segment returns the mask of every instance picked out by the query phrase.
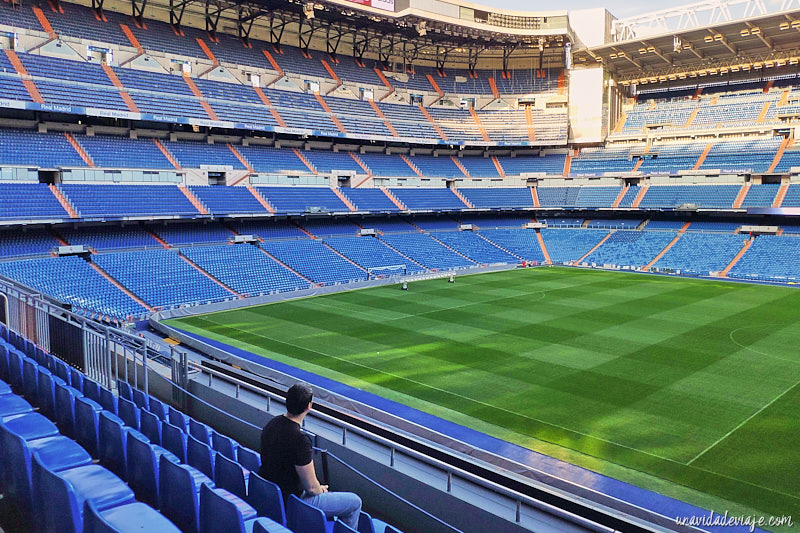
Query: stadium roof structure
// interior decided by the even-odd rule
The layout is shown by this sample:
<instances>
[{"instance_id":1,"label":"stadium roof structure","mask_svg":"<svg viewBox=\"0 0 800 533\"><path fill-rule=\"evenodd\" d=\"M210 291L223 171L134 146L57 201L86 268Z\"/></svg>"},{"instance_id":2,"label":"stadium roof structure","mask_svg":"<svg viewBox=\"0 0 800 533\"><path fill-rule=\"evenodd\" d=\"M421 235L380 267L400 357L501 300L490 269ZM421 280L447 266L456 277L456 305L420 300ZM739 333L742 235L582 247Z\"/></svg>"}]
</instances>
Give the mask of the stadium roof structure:
<instances>
[{"instance_id":1,"label":"stadium roof structure","mask_svg":"<svg viewBox=\"0 0 800 533\"><path fill-rule=\"evenodd\" d=\"M764 70L765 75L771 68L800 64L800 3L795 0L782 0L776 11L769 13L768 0L713 0L614 22L613 40L600 46L575 50L573 60L576 65L602 64L618 82L624 85L653 83L742 72Z\"/></svg>"},{"instance_id":2,"label":"stadium roof structure","mask_svg":"<svg viewBox=\"0 0 800 533\"><path fill-rule=\"evenodd\" d=\"M120 0L114 4L129 4L132 15L141 21L146 6L150 17L156 11L177 28L184 22L184 13L194 20L205 20L205 28L210 34L234 29L245 42L254 27L258 27L268 35L272 44L290 43L307 51L313 41L323 41L327 52L334 54L345 52L359 58L370 52L386 63L392 58L410 63L418 59L436 62L441 68L447 60L464 63L474 68L479 56L503 57L504 63L513 57L539 57L541 67L546 63L564 63L564 47L575 40L569 25L567 11L518 12L491 8L457 0L448 0L435 3L399 0L359 0ZM107 0L92 0L92 7L100 13Z\"/></svg>"}]
</instances>

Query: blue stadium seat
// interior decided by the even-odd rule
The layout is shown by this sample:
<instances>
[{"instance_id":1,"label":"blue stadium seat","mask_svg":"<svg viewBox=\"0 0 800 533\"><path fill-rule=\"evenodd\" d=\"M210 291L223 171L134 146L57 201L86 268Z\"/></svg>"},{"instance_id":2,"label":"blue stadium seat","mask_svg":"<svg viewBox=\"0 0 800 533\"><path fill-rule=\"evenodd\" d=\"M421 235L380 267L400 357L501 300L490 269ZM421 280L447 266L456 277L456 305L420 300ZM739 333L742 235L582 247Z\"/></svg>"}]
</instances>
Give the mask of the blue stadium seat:
<instances>
[{"instance_id":1,"label":"blue stadium seat","mask_svg":"<svg viewBox=\"0 0 800 533\"><path fill-rule=\"evenodd\" d=\"M187 439L187 463L196 468L212 479L214 479L214 465L217 453L216 451L206 444L197 440L194 436L189 435Z\"/></svg>"},{"instance_id":2,"label":"blue stadium seat","mask_svg":"<svg viewBox=\"0 0 800 533\"><path fill-rule=\"evenodd\" d=\"M216 450L220 454L234 461L237 461L237 455L238 443L231 438L213 431L211 442L212 449Z\"/></svg>"},{"instance_id":3,"label":"blue stadium seat","mask_svg":"<svg viewBox=\"0 0 800 533\"><path fill-rule=\"evenodd\" d=\"M85 396L75 398L75 438L78 443L85 447L90 454L94 457L98 457L99 451L99 415L103 410L101 405Z\"/></svg>"},{"instance_id":4,"label":"blue stadium seat","mask_svg":"<svg viewBox=\"0 0 800 533\"><path fill-rule=\"evenodd\" d=\"M254 509L244 501L225 489L213 488L204 483L200 489L200 509L199 533L245 533L252 531L255 523L260 521L271 532L273 527L276 532L283 533L286 529L266 518L258 518Z\"/></svg>"},{"instance_id":5,"label":"blue stadium seat","mask_svg":"<svg viewBox=\"0 0 800 533\"><path fill-rule=\"evenodd\" d=\"M160 508L159 477L159 467L161 456L171 461L178 462L178 458L159 446L150 444L145 437L137 432L129 432L127 443L127 483L136 494L138 500L151 505L156 508Z\"/></svg>"},{"instance_id":6,"label":"blue stadium seat","mask_svg":"<svg viewBox=\"0 0 800 533\"><path fill-rule=\"evenodd\" d=\"M247 499L247 494L248 480L251 473L235 461L226 457L223 453L219 452L216 456L214 466L214 474L215 486L229 491L242 499Z\"/></svg>"},{"instance_id":7,"label":"blue stadium seat","mask_svg":"<svg viewBox=\"0 0 800 533\"><path fill-rule=\"evenodd\" d=\"M64 384L57 383L55 395L56 401L56 423L63 434L72 438L75 437L75 399L83 396L77 389Z\"/></svg>"},{"instance_id":8,"label":"blue stadium seat","mask_svg":"<svg viewBox=\"0 0 800 533\"><path fill-rule=\"evenodd\" d=\"M278 523L286 526L286 515L281 490L276 484L261 477L254 471L250 472L247 494L247 502L256 509L258 516L265 516Z\"/></svg>"},{"instance_id":9,"label":"blue stadium seat","mask_svg":"<svg viewBox=\"0 0 800 533\"><path fill-rule=\"evenodd\" d=\"M118 415L128 427L138 430L140 429L140 422L141 418L140 409L132 402L120 396L118 399Z\"/></svg>"},{"instance_id":10,"label":"blue stadium seat","mask_svg":"<svg viewBox=\"0 0 800 533\"><path fill-rule=\"evenodd\" d=\"M135 533L145 531L149 531L161 533L181 533L180 529L151 507L143 503L137 502L121 505L103 511L99 510L93 501L87 499L84 510L84 524L83 533Z\"/></svg>"},{"instance_id":11,"label":"blue stadium seat","mask_svg":"<svg viewBox=\"0 0 800 533\"><path fill-rule=\"evenodd\" d=\"M305 533L332 533L333 522L327 520L323 511L303 501L293 494L289 496L286 505L287 527L293 531L301 531Z\"/></svg>"},{"instance_id":12,"label":"blue stadium seat","mask_svg":"<svg viewBox=\"0 0 800 533\"><path fill-rule=\"evenodd\" d=\"M127 451L128 433L137 431L134 428L126 426L120 418L106 411L100 412L99 425L99 446L98 457L100 464L104 466L124 480L128 480L127 471Z\"/></svg>"},{"instance_id":13,"label":"blue stadium seat","mask_svg":"<svg viewBox=\"0 0 800 533\"><path fill-rule=\"evenodd\" d=\"M184 464L187 460L187 435L182 429L168 422L163 422L161 428L161 446L176 456Z\"/></svg>"},{"instance_id":14,"label":"blue stadium seat","mask_svg":"<svg viewBox=\"0 0 800 533\"><path fill-rule=\"evenodd\" d=\"M162 456L160 463L160 471L159 488L161 496L161 512L183 531L189 533L196 533L199 529L199 497L200 487L205 484L213 487L213 481L200 471L188 465L175 463Z\"/></svg>"},{"instance_id":15,"label":"blue stadium seat","mask_svg":"<svg viewBox=\"0 0 800 533\"><path fill-rule=\"evenodd\" d=\"M83 506L86 501L92 501L99 510L105 510L117 506L135 502L134 495L131 489L111 472L99 465L82 466L58 472L51 471L35 453L32 465L32 475L34 491L34 506L39 515L39 523L42 530L69 533L81 533L83 529Z\"/></svg>"},{"instance_id":16,"label":"blue stadium seat","mask_svg":"<svg viewBox=\"0 0 800 533\"><path fill-rule=\"evenodd\" d=\"M143 435L149 439L150 443L161 446L161 422L157 416L146 410L140 410L140 430Z\"/></svg>"},{"instance_id":17,"label":"blue stadium seat","mask_svg":"<svg viewBox=\"0 0 800 533\"><path fill-rule=\"evenodd\" d=\"M239 445L236 451L236 456L237 460L243 467L251 472L256 472L260 469L261 463L261 457L259 453L243 446Z\"/></svg>"}]
</instances>

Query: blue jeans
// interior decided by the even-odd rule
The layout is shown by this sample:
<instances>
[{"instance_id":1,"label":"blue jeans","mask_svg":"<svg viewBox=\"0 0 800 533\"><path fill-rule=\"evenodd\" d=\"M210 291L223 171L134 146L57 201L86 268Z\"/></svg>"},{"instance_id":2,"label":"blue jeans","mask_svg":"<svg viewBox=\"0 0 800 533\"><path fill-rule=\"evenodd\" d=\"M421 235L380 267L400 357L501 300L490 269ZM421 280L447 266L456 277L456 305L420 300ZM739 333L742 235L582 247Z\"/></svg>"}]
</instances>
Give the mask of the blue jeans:
<instances>
[{"instance_id":1,"label":"blue jeans","mask_svg":"<svg viewBox=\"0 0 800 533\"><path fill-rule=\"evenodd\" d=\"M350 492L328 492L313 496L302 495L301 500L322 510L328 519L336 517L353 529L357 529L362 503L359 496Z\"/></svg>"}]
</instances>

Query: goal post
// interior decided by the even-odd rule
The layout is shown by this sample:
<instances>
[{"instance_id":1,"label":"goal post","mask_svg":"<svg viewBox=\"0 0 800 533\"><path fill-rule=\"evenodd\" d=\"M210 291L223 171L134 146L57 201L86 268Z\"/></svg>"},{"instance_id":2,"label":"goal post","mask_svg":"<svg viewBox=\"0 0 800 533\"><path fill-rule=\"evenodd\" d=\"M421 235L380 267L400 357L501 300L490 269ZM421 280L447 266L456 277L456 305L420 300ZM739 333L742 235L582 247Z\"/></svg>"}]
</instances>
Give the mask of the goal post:
<instances>
[{"instance_id":1,"label":"goal post","mask_svg":"<svg viewBox=\"0 0 800 533\"><path fill-rule=\"evenodd\" d=\"M405 276L407 273L407 268L405 264L399 264L397 265L392 265L368 268L367 271L370 279L378 279L397 276Z\"/></svg>"}]
</instances>

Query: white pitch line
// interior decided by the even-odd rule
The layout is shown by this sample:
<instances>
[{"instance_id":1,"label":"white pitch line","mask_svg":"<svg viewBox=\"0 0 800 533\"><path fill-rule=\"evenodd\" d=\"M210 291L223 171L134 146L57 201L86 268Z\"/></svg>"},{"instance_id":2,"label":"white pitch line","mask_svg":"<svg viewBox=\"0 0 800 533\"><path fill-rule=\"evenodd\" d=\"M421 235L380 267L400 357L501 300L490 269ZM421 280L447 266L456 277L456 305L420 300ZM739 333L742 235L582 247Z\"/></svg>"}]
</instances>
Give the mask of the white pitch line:
<instances>
[{"instance_id":1,"label":"white pitch line","mask_svg":"<svg viewBox=\"0 0 800 533\"><path fill-rule=\"evenodd\" d=\"M364 368L382 374L390 376L396 379L410 382L420 386L463 399L470 402L501 411L529 420L557 428L589 438L597 440L680 465L685 463L646 451L563 426L542 420L494 405L466 396L389 372L371 367L367 365L294 344L289 342L271 338L267 336L232 326L206 319L210 322L223 326L287 345L303 350L314 352L320 355ZM568 446L550 442L564 448L573 449ZM531 437L544 440L534 435ZM583 453L579 450L574 450Z\"/></svg>"},{"instance_id":2,"label":"white pitch line","mask_svg":"<svg viewBox=\"0 0 800 533\"><path fill-rule=\"evenodd\" d=\"M685 464L688 466L735 432L759 414L769 407L796 387L800 385L800 381L798 381L768 403L759 409L712 444L702 451L687 463Z\"/></svg>"}]
</instances>

